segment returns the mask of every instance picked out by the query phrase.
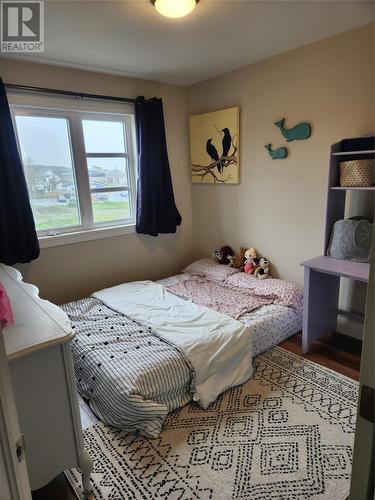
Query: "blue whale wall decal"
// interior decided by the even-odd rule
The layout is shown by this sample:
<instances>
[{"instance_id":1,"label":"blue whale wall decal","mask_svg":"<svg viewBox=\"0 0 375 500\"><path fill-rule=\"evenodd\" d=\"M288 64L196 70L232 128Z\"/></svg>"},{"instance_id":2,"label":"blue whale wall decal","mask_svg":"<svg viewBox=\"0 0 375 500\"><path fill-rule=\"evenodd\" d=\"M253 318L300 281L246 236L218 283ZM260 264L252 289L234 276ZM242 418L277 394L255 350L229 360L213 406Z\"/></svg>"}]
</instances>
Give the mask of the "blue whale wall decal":
<instances>
[{"instance_id":1,"label":"blue whale wall decal","mask_svg":"<svg viewBox=\"0 0 375 500\"><path fill-rule=\"evenodd\" d=\"M295 140L303 140L308 139L311 135L311 125L306 122L302 122L293 127L288 129L284 127L285 117L280 120L273 123L279 128L281 132L288 142Z\"/></svg>"},{"instance_id":2,"label":"blue whale wall decal","mask_svg":"<svg viewBox=\"0 0 375 500\"><path fill-rule=\"evenodd\" d=\"M284 159L288 156L288 152L287 148L283 147L281 147L276 149L272 149L272 145L270 144L263 146L268 150L269 154L273 160L276 159Z\"/></svg>"}]
</instances>

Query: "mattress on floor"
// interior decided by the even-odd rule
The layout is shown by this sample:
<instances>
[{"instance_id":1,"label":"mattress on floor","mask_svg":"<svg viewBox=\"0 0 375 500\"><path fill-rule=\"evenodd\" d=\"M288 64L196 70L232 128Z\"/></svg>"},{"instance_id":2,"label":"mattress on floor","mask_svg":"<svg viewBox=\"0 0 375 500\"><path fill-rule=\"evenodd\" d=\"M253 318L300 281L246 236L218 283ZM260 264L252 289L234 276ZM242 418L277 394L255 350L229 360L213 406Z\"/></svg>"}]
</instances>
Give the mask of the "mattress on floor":
<instances>
[{"instance_id":1,"label":"mattress on floor","mask_svg":"<svg viewBox=\"0 0 375 500\"><path fill-rule=\"evenodd\" d=\"M302 314L296 310L283 306L271 304L263 306L255 311L242 315L239 320L248 326L252 326L253 330L253 356L260 354L282 342L284 340L302 330ZM185 274L181 274L157 281L159 283L168 286L188 279L192 276Z\"/></svg>"},{"instance_id":2,"label":"mattress on floor","mask_svg":"<svg viewBox=\"0 0 375 500\"><path fill-rule=\"evenodd\" d=\"M120 313L112 310L95 298L90 297L61 306L71 319L76 335L72 345L72 351L78 390L98 418L109 425L132 432L138 432L147 437L157 437L169 412L186 404L191 400L192 373L184 357L174 346L160 338L155 332ZM239 320L253 329L253 356L269 349L300 330L302 321L301 314L285 306L266 305L253 312L243 315ZM167 286L190 277L186 275L178 275L158 282Z\"/></svg>"}]
</instances>

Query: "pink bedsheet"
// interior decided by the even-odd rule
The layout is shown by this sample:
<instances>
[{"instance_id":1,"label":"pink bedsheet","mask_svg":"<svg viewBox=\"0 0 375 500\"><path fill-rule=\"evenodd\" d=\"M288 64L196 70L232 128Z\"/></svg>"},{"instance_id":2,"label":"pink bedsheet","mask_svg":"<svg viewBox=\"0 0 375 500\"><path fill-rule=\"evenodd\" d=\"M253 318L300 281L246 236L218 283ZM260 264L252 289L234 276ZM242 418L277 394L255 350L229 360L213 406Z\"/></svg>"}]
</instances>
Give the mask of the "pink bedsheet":
<instances>
[{"instance_id":1,"label":"pink bedsheet","mask_svg":"<svg viewBox=\"0 0 375 500\"><path fill-rule=\"evenodd\" d=\"M193 276L188 280L166 287L169 291L177 295L225 314L237 319L242 315L252 311L263 305L272 304L270 303L292 308L298 311L302 311L303 299L303 295L301 287L295 284L279 279L272 279L260 280L244 273L239 273L230 277L222 283L215 282L205 277L197 277Z\"/></svg>"},{"instance_id":2,"label":"pink bedsheet","mask_svg":"<svg viewBox=\"0 0 375 500\"><path fill-rule=\"evenodd\" d=\"M303 293L302 289L299 285L280 279L271 278L262 280L257 279L253 275L245 273L239 273L229 277L224 281L224 285L236 290L241 289L257 296L274 298L274 302L275 304L293 308L298 311L302 311L303 305Z\"/></svg>"},{"instance_id":3,"label":"pink bedsheet","mask_svg":"<svg viewBox=\"0 0 375 500\"><path fill-rule=\"evenodd\" d=\"M263 305L274 303L274 298L270 297L264 297L255 295L248 290L240 289L236 289L229 287L222 283L215 282L202 277L193 277L191 278L167 287L169 291L181 297L192 300L195 304L199 304L215 310L236 319L245 313L253 311Z\"/></svg>"}]
</instances>

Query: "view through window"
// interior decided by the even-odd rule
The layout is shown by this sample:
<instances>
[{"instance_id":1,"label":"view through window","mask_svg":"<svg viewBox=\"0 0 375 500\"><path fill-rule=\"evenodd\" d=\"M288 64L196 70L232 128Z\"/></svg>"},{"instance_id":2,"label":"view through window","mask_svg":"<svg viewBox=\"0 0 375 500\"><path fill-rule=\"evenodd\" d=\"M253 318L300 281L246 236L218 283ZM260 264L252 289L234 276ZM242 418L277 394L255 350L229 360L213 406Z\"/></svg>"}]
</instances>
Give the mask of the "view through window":
<instances>
[{"instance_id":1,"label":"view through window","mask_svg":"<svg viewBox=\"0 0 375 500\"><path fill-rule=\"evenodd\" d=\"M37 231L41 235L57 234L110 226L134 223L135 183L134 126L134 116L112 114L40 109L14 106L12 111Z\"/></svg>"}]
</instances>

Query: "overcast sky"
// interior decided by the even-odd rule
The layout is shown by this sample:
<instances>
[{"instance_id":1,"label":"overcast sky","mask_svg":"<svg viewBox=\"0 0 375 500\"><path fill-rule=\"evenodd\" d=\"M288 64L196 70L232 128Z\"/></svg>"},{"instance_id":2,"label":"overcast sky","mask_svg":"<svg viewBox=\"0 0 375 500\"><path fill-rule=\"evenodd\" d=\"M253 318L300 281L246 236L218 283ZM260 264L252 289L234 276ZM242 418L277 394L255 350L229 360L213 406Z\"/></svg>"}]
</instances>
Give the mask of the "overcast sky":
<instances>
[{"instance_id":1,"label":"overcast sky","mask_svg":"<svg viewBox=\"0 0 375 500\"><path fill-rule=\"evenodd\" d=\"M30 158L34 164L52 165L71 166L71 158L68 129L66 120L62 118L38 117L34 117L18 115L16 121L21 150L23 159ZM105 122L101 121L85 120L83 124L86 152L99 153L119 153L124 152L124 145L122 124L118 122ZM103 162L103 168L107 163L114 167L115 161L113 160ZM117 160L118 167L122 162Z\"/></svg>"}]
</instances>

